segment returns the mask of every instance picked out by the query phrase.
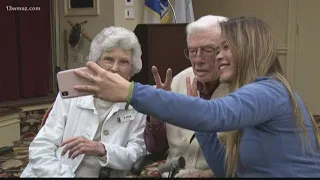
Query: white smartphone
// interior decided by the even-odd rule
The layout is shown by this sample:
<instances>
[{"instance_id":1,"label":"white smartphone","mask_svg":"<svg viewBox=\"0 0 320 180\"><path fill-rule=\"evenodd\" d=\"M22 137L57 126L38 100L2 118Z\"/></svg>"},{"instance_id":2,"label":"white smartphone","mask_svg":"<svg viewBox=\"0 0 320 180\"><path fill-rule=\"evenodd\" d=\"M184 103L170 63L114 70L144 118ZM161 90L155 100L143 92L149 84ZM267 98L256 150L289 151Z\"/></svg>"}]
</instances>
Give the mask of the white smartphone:
<instances>
[{"instance_id":1,"label":"white smartphone","mask_svg":"<svg viewBox=\"0 0 320 180\"><path fill-rule=\"evenodd\" d=\"M89 93L83 92L78 91L73 88L76 85L93 85L93 83L91 81L78 77L74 72L75 69L71 69L69 70L61 71L57 73L57 79L59 91L62 98L70 98L88 95L90 95ZM93 74L87 67L83 67L81 68L77 68L77 69L85 71L91 74Z\"/></svg>"}]
</instances>

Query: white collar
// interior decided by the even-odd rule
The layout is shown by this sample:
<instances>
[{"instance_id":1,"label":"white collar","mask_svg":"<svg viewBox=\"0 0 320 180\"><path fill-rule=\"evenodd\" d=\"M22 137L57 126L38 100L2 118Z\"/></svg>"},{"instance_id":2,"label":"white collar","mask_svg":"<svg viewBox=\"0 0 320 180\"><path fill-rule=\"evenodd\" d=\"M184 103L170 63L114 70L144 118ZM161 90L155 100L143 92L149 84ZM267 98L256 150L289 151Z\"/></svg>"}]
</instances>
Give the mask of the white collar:
<instances>
[{"instance_id":1,"label":"white collar","mask_svg":"<svg viewBox=\"0 0 320 180\"><path fill-rule=\"evenodd\" d=\"M94 111L94 114L98 114L96 109L94 105L94 97L91 95L86 96L78 97L77 104L78 107L86 109L90 109ZM115 103L112 107L112 108L109 114L112 114L120 110L125 110L125 107L126 103ZM128 110L132 109L134 108L130 105L129 104Z\"/></svg>"}]
</instances>

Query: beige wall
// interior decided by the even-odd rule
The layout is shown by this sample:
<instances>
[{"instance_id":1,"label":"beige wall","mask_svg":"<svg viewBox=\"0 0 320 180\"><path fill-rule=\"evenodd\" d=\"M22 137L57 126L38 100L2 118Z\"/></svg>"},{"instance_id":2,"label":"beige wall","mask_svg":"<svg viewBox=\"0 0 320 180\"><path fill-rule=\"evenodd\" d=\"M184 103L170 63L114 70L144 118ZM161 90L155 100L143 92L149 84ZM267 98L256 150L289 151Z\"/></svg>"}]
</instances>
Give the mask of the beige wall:
<instances>
[{"instance_id":1,"label":"beige wall","mask_svg":"<svg viewBox=\"0 0 320 180\"><path fill-rule=\"evenodd\" d=\"M262 18L269 24L276 34L279 48L279 58L285 71L286 69L287 38L288 10L288 0L204 0L198 1L193 1L195 20L204 15L211 14L221 15L229 17L250 16L256 16ZM63 41L63 31L66 27L69 33L71 28L65 21L70 20L73 22L81 22L85 20L89 22L83 25L83 30L88 33L92 39L103 28L110 25L121 26L134 31L135 26L143 21L144 0L135 0L134 2L135 18L129 20L125 19L124 14L125 5L123 0L100 0L100 16L78 16L68 17L64 16L64 1L59 1L59 23L60 27L59 30L60 34L59 43L59 60L58 64L64 70L63 58L64 60ZM87 56L89 51L90 43L82 37L78 47L78 53L82 54L83 59L82 63L73 61L72 52L73 52L71 48L69 48L69 68L79 67L84 65ZM174 5L174 0L172 0L172 4Z\"/></svg>"},{"instance_id":2,"label":"beige wall","mask_svg":"<svg viewBox=\"0 0 320 180\"><path fill-rule=\"evenodd\" d=\"M82 26L84 31L92 38L98 33L105 27L110 26L119 26L124 27L130 30L134 30L137 24L142 23L143 20L144 0L134 0L135 19L125 19L125 12L124 14L125 6L123 0L99 0L99 5L100 14L97 16L64 16L64 6L65 0L57 0L58 14L59 34L57 46L59 55L57 65L64 69L65 69L64 60L64 45L63 32L66 28L69 36L71 28L67 23L67 19L75 23L81 22L87 20L88 22ZM90 42L83 37L80 40L78 47L77 52L78 57L82 55L82 62L73 60L73 56L75 51L68 45L68 53L69 57L68 69L84 66L86 59L88 55L90 46Z\"/></svg>"},{"instance_id":3,"label":"beige wall","mask_svg":"<svg viewBox=\"0 0 320 180\"><path fill-rule=\"evenodd\" d=\"M287 43L287 38L288 4L288 0L206 0L196 1L194 0L193 3L195 15L195 20L204 15L211 14L221 15L226 16L231 18L243 16L253 16L261 18L267 22L271 27L274 31L277 36L279 45L283 45Z\"/></svg>"},{"instance_id":4,"label":"beige wall","mask_svg":"<svg viewBox=\"0 0 320 180\"><path fill-rule=\"evenodd\" d=\"M74 23L79 23L85 20L89 21L87 23L82 25L84 31L92 38L98 33L106 26L114 25L114 0L99 0L100 8L100 14L97 16L64 16L64 0L58 0L59 16L59 30L60 34L59 41L59 60L58 65L63 69L65 68L63 60L64 58L64 45L63 32L66 28L69 36L71 28L70 24L66 24L68 19ZM88 55L90 46L90 42L83 37L81 37L78 47L77 52L82 55L84 63L73 61L73 51L68 44L69 49L68 53L69 57L69 69L72 68L79 67L83 66L85 62Z\"/></svg>"},{"instance_id":5,"label":"beige wall","mask_svg":"<svg viewBox=\"0 0 320 180\"><path fill-rule=\"evenodd\" d=\"M135 18L133 19L125 19L124 11L125 9L124 1L122 0L114 0L114 25L124 27L130 30L134 30L137 24L139 24L143 23L144 5L145 0L134 0L134 4ZM169 7L170 20L172 21L172 11ZM174 6L174 0L171 0L172 5Z\"/></svg>"},{"instance_id":6,"label":"beige wall","mask_svg":"<svg viewBox=\"0 0 320 180\"><path fill-rule=\"evenodd\" d=\"M122 0L114 0L114 10L115 8L114 17L114 24L117 26L125 27L126 28L133 31L137 24L142 23L143 21L144 2L144 0L135 0L134 3L135 18L133 19L125 19L125 14L124 12L125 8L124 1Z\"/></svg>"},{"instance_id":7,"label":"beige wall","mask_svg":"<svg viewBox=\"0 0 320 180\"><path fill-rule=\"evenodd\" d=\"M193 5L194 9L195 19L207 14L220 15L225 16L231 18L243 16L253 16L258 17L266 21L270 25L274 32L277 37L279 56L282 66L286 73L287 61L286 55L287 51L287 37L288 15L288 0L199 0L193 0Z\"/></svg>"}]
</instances>

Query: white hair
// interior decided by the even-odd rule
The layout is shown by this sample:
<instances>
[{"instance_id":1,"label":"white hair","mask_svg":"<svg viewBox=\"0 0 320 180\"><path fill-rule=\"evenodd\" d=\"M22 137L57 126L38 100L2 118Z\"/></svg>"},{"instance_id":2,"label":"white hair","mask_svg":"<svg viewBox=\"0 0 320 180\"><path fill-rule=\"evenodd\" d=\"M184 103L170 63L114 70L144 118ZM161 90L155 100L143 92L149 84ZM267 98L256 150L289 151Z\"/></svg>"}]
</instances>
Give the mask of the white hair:
<instances>
[{"instance_id":1,"label":"white hair","mask_svg":"<svg viewBox=\"0 0 320 180\"><path fill-rule=\"evenodd\" d=\"M132 71L133 75L139 72L142 68L142 62L141 57L142 53L141 46L136 35L133 32L121 27L117 27L112 26L105 28L100 32L100 33L95 36L91 43L90 51L89 55L87 59L90 61L95 61L95 62L100 59L104 51L106 51L110 50L114 48L119 48L129 50L131 50L132 54L132 64L133 68Z\"/></svg>"},{"instance_id":2,"label":"white hair","mask_svg":"<svg viewBox=\"0 0 320 180\"><path fill-rule=\"evenodd\" d=\"M203 16L197 20L188 24L186 28L187 37L189 37L189 35L199 31L204 31L211 30L220 32L220 28L219 23L224 22L225 22L229 19L228 18L223 16L209 15L205 15L207 16Z\"/></svg>"}]
</instances>

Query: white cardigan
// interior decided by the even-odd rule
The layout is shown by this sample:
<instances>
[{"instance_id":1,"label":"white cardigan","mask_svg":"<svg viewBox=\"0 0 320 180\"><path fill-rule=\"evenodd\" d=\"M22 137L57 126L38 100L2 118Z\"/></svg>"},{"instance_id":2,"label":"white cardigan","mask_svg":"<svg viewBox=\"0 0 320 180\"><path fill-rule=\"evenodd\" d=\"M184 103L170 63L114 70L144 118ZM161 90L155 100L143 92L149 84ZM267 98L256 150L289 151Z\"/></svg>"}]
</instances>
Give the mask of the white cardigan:
<instances>
[{"instance_id":1,"label":"white cardigan","mask_svg":"<svg viewBox=\"0 0 320 180\"><path fill-rule=\"evenodd\" d=\"M169 148L170 149L169 154L167 160L177 157L182 156L186 159L186 169L210 170L210 169L201 151L200 146L195 137L190 145L190 140L194 132L190 130L181 128L170 124L166 122L166 132ZM192 84L195 75L191 66L178 74L174 77L172 83L171 88L173 92L181 93L187 95L186 84L186 78L189 77ZM228 84L220 84L213 94L211 99L213 99L225 96L228 92Z\"/></svg>"},{"instance_id":2,"label":"white cardigan","mask_svg":"<svg viewBox=\"0 0 320 180\"><path fill-rule=\"evenodd\" d=\"M99 117L94 106L93 96L87 96L69 99L62 99L59 94L46 122L30 145L29 150L29 163L21 175L21 177L75 177L75 172L82 160L84 156L83 154L72 160L68 158L68 152L63 156L60 155L64 147L59 147L62 141L69 138L77 136L83 136L90 140L94 139L99 123ZM129 171L133 163L141 156L145 155L146 151L143 134L146 116L136 111L130 105L128 110L124 109L126 103L116 103L112 108L102 126L101 135L101 141L105 146L107 154L103 157L96 157L101 166L105 166L113 169L110 176L115 177L124 176L125 171Z\"/></svg>"}]
</instances>

